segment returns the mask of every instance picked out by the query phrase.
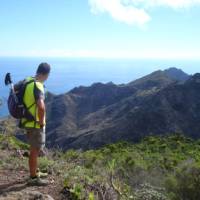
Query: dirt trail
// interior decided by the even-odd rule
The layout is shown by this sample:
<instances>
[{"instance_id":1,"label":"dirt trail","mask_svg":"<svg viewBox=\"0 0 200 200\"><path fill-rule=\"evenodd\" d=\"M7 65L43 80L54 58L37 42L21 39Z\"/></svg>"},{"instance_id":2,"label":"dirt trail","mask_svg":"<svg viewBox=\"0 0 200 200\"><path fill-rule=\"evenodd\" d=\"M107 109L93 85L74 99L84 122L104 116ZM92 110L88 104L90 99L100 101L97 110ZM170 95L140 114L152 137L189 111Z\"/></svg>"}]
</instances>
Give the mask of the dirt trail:
<instances>
[{"instance_id":1,"label":"dirt trail","mask_svg":"<svg viewBox=\"0 0 200 200\"><path fill-rule=\"evenodd\" d=\"M40 198L43 199L49 199L51 198L46 198L45 195L50 195L53 199L58 200L62 199L61 194L60 195L61 188L54 177L50 175L48 176L48 180L52 183L47 186L43 187L29 186L27 184L27 179L29 175L28 171L23 170L19 171L13 170L7 170L3 169L5 170L0 170L0 200L9 200L13 199L12 196L19 195L17 196L23 195L23 199L26 199L28 194L31 193L31 194L35 192L39 194L40 193L44 194L42 195L44 196Z\"/></svg>"}]
</instances>

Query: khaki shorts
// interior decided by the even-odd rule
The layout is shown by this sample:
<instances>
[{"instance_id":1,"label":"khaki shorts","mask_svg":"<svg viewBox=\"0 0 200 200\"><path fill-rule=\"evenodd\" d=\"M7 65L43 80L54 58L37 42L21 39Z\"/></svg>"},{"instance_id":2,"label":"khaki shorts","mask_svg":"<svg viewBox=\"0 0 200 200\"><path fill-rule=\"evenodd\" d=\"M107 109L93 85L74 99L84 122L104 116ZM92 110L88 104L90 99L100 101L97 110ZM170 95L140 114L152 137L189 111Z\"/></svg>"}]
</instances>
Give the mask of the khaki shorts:
<instances>
[{"instance_id":1,"label":"khaki shorts","mask_svg":"<svg viewBox=\"0 0 200 200\"><path fill-rule=\"evenodd\" d=\"M30 146L35 148L42 149L45 147L45 136L46 138L45 128L38 129L36 128L26 128L27 138L28 142L30 145Z\"/></svg>"}]
</instances>

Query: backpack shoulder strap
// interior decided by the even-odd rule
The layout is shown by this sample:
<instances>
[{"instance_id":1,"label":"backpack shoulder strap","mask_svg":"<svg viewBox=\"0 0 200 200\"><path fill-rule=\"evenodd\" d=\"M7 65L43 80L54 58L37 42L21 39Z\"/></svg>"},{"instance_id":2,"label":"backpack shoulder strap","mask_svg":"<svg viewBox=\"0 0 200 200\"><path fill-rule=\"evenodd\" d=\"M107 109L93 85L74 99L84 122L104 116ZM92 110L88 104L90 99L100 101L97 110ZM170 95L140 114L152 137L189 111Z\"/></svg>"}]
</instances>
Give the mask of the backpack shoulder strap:
<instances>
[{"instance_id":1,"label":"backpack shoulder strap","mask_svg":"<svg viewBox=\"0 0 200 200\"><path fill-rule=\"evenodd\" d=\"M35 79L30 79L32 80L27 80L25 81L23 89L21 99L22 97L22 101L26 110L29 111L32 106L36 104L36 102L32 102L34 103L29 106L27 108L24 102L23 101L23 100L25 93L26 89L29 84L34 82L33 92L35 89L34 90L35 86Z\"/></svg>"},{"instance_id":2,"label":"backpack shoulder strap","mask_svg":"<svg viewBox=\"0 0 200 200\"><path fill-rule=\"evenodd\" d=\"M24 84L27 85L31 83L36 81L33 77L29 77L25 79L24 80ZM31 78L31 79L30 80L30 78Z\"/></svg>"}]
</instances>

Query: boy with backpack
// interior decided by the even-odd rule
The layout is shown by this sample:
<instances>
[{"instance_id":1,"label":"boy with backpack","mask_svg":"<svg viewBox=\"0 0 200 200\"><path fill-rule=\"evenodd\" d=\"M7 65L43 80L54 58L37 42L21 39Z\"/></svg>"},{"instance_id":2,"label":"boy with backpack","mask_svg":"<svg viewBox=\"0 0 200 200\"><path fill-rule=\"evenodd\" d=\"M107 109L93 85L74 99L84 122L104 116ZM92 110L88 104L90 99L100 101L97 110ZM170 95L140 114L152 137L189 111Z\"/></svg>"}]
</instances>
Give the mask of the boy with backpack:
<instances>
[{"instance_id":1,"label":"boy with backpack","mask_svg":"<svg viewBox=\"0 0 200 200\"><path fill-rule=\"evenodd\" d=\"M19 102L21 97L21 109L20 105L16 105L18 110L15 110L15 115L21 115L16 118L20 118L19 127L25 129L27 134L27 138L30 145L29 165L30 173L30 178L28 182L29 185L44 186L48 184L48 181L40 178L37 174L38 159L39 153L44 148L45 144L45 134L46 116L44 98L45 100L44 87L43 83L48 79L50 72L50 65L46 63L41 63L38 67L35 77L27 77L25 80L21 81L14 85L14 89L15 93L18 98ZM12 100L10 105L13 106ZM9 105L9 99L8 102Z\"/></svg>"}]
</instances>

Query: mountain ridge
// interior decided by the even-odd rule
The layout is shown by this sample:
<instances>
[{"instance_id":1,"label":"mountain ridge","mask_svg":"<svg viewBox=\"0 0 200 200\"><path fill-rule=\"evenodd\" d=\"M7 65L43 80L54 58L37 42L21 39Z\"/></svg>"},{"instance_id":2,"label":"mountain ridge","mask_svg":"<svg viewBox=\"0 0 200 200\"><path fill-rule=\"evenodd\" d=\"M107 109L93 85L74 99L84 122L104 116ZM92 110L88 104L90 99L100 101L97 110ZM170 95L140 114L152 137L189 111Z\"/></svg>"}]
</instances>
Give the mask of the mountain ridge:
<instances>
[{"instance_id":1,"label":"mountain ridge","mask_svg":"<svg viewBox=\"0 0 200 200\"><path fill-rule=\"evenodd\" d=\"M176 97L176 93L182 97L187 96L183 91L184 89L191 90L194 86L188 83L198 75L190 76L178 69L170 68L163 71L159 70L139 79L129 83L117 85L111 82L107 83L95 83L87 87L82 86L77 87L62 95L56 95L47 99L48 120L47 135L48 146L53 147L58 146L66 150L69 148L81 148L86 149L99 147L108 143L116 142L120 140L138 141L145 136L151 134L165 134L170 131L183 132L180 124L174 124L172 119L177 115L176 109L181 106L180 97ZM171 92L177 101L174 105L170 96ZM161 108L158 109L155 103L156 101ZM172 124L167 123L168 119ZM185 134L191 134L191 130L189 132ZM196 86L198 83L192 83ZM177 79L174 78L176 73ZM162 113L158 113L159 109ZM183 120L181 116L180 121ZM150 123L149 127L146 125ZM195 99L195 102L199 100ZM187 86L192 88L187 88Z\"/></svg>"}]
</instances>

